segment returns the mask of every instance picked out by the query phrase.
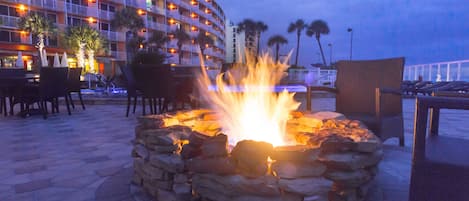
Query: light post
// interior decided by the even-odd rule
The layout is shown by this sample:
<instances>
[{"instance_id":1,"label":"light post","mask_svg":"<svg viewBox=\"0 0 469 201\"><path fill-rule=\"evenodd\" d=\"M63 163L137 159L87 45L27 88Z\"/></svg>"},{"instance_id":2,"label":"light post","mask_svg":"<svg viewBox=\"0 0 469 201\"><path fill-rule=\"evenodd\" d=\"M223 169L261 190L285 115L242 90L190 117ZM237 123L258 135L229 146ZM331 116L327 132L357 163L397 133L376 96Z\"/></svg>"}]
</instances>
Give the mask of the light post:
<instances>
[{"instance_id":1,"label":"light post","mask_svg":"<svg viewBox=\"0 0 469 201\"><path fill-rule=\"evenodd\" d=\"M328 44L328 45L330 49L330 65L332 68L332 52L333 52L332 48L333 48L331 43Z\"/></svg>"},{"instance_id":2,"label":"light post","mask_svg":"<svg viewBox=\"0 0 469 201\"><path fill-rule=\"evenodd\" d=\"M353 43L353 29L352 28L348 28L347 31L351 33L350 38L350 60L352 60L352 49L353 45L352 47Z\"/></svg>"}]
</instances>

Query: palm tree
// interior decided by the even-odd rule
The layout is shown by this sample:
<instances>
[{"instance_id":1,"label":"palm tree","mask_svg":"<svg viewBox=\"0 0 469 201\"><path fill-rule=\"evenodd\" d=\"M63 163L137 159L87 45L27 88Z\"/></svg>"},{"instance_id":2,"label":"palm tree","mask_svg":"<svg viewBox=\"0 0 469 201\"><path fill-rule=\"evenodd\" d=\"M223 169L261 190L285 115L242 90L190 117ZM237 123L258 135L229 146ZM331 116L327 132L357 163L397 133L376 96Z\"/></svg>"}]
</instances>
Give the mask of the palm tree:
<instances>
[{"instance_id":1,"label":"palm tree","mask_svg":"<svg viewBox=\"0 0 469 201\"><path fill-rule=\"evenodd\" d=\"M18 24L19 29L27 32L36 36L38 39L36 46L37 49L38 47L39 52L39 56L42 56L45 45L44 41L46 37L54 32L56 28L54 24L49 20L43 16L33 12L31 12L24 16L19 19Z\"/></svg>"},{"instance_id":2,"label":"palm tree","mask_svg":"<svg viewBox=\"0 0 469 201\"><path fill-rule=\"evenodd\" d=\"M207 46L211 46L214 45L215 41L212 37L206 35L205 33L199 32L199 33L195 39L196 43L199 45L202 57L205 58L204 52L207 47Z\"/></svg>"},{"instance_id":3,"label":"palm tree","mask_svg":"<svg viewBox=\"0 0 469 201\"><path fill-rule=\"evenodd\" d=\"M182 64L182 59L183 55L182 52L182 48L183 44L191 40L191 38L189 34L185 31L183 29L179 28L174 32L173 33L175 39L177 39L177 44L176 44L178 48L178 54L179 64Z\"/></svg>"},{"instance_id":4,"label":"palm tree","mask_svg":"<svg viewBox=\"0 0 469 201\"><path fill-rule=\"evenodd\" d=\"M262 21L258 21L257 23L256 21L256 28L257 44L257 48L256 59L259 55L260 49L260 43L261 33L262 33L268 30L268 26L263 22Z\"/></svg>"},{"instance_id":5,"label":"palm tree","mask_svg":"<svg viewBox=\"0 0 469 201\"><path fill-rule=\"evenodd\" d=\"M79 26L72 26L67 29L66 34L66 41L68 46L72 49L76 51L76 55L77 59L78 67L84 67L85 65L85 50L86 46L90 39L89 36L93 34L94 29L86 25L83 25Z\"/></svg>"},{"instance_id":6,"label":"palm tree","mask_svg":"<svg viewBox=\"0 0 469 201\"><path fill-rule=\"evenodd\" d=\"M268 46L270 47L275 45L276 53L275 62L278 63L279 57L279 53L280 45L287 44L288 42L288 40L284 37L280 35L273 35L275 36L271 36L268 40Z\"/></svg>"},{"instance_id":7,"label":"palm tree","mask_svg":"<svg viewBox=\"0 0 469 201\"><path fill-rule=\"evenodd\" d=\"M101 33L94 29L91 29L89 33L86 44L86 50L88 58L90 71L92 72L96 72L94 67L95 59L95 53L97 52L104 51L102 52L107 51L107 44L107 40L99 34Z\"/></svg>"},{"instance_id":8,"label":"palm tree","mask_svg":"<svg viewBox=\"0 0 469 201\"><path fill-rule=\"evenodd\" d=\"M114 17L111 21L111 26L115 27L118 29L126 29L126 42L127 40L126 47L127 61L129 64L133 56L133 52L130 51L129 44L130 41L134 41L136 40L131 40L132 38L137 37L137 32L143 28L144 28L144 22L140 15L136 12L136 10L129 7L126 7L121 10L116 12L115 11Z\"/></svg>"},{"instance_id":9,"label":"palm tree","mask_svg":"<svg viewBox=\"0 0 469 201\"><path fill-rule=\"evenodd\" d=\"M289 32L287 33L291 33L296 31L297 35L297 42L296 53L295 62L295 66L298 66L299 51L300 43L300 39L302 31L303 31L307 26L304 21L305 20L299 19L295 22L291 23L290 24L287 31Z\"/></svg>"},{"instance_id":10,"label":"palm tree","mask_svg":"<svg viewBox=\"0 0 469 201\"><path fill-rule=\"evenodd\" d=\"M318 43L323 61L323 63L326 67L326 62L322 47L320 42L320 38L321 34L324 35L330 34L329 33L330 31L328 26L326 22L322 20L316 20L312 22L307 28L306 34L310 37L311 37L314 35Z\"/></svg>"},{"instance_id":11,"label":"palm tree","mask_svg":"<svg viewBox=\"0 0 469 201\"><path fill-rule=\"evenodd\" d=\"M151 36L147 39L146 44L148 47L155 47L158 49L162 49L167 42L169 41L169 37L163 32L159 31L156 31L152 32ZM149 48L149 51L152 51L151 48Z\"/></svg>"}]
</instances>

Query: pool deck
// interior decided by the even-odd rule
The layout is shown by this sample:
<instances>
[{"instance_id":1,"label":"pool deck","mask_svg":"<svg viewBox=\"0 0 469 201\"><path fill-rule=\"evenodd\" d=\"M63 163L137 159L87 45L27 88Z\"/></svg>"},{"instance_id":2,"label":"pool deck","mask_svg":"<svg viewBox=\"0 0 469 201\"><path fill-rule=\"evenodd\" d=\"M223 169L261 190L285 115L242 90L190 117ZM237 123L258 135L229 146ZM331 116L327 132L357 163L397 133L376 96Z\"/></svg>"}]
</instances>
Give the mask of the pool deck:
<instances>
[{"instance_id":1,"label":"pool deck","mask_svg":"<svg viewBox=\"0 0 469 201\"><path fill-rule=\"evenodd\" d=\"M130 141L133 139L137 116L141 114L139 106L136 115L125 118L125 106L121 104L101 105L87 105L87 110L76 109L72 111L72 116L67 115L63 107L61 113L51 115L46 121L40 116L34 116L26 118L0 116L0 134L2 138L0 145L0 201L47 201L64 200L77 201L100 200L118 201L145 200L141 193L130 184L132 169L132 159L130 155L132 147ZM397 139L391 139L385 142L385 156L380 165L380 170L376 180L377 184L368 200L397 201L407 200L410 174L413 122L415 103L415 99L404 99L404 110L406 147L397 147ZM464 125L465 119L469 119L469 113L443 110L441 114L441 134L462 137L469 129ZM334 110L334 98L313 98L313 111Z\"/></svg>"}]
</instances>

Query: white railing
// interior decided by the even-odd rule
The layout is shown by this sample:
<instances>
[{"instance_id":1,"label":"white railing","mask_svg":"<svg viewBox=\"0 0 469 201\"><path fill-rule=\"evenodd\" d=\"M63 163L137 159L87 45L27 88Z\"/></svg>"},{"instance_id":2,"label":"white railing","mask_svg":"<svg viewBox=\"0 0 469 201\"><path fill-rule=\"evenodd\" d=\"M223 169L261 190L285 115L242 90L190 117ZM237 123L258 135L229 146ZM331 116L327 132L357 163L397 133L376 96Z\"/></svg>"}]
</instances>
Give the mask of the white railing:
<instances>
[{"instance_id":1,"label":"white railing","mask_svg":"<svg viewBox=\"0 0 469 201\"><path fill-rule=\"evenodd\" d=\"M87 15L87 7L85 6L69 3L66 3L67 12L75 14L83 15Z\"/></svg>"},{"instance_id":2,"label":"white railing","mask_svg":"<svg viewBox=\"0 0 469 201\"><path fill-rule=\"evenodd\" d=\"M165 31L167 30L167 26L168 25L155 22L150 22L152 21L148 22L148 24L149 28L161 31Z\"/></svg>"},{"instance_id":3,"label":"white railing","mask_svg":"<svg viewBox=\"0 0 469 201\"><path fill-rule=\"evenodd\" d=\"M319 68L315 69L290 69L288 72L288 76L287 78L289 82L302 83L304 83L311 86L312 85L321 85L328 84L333 85L336 79L336 70L322 70Z\"/></svg>"},{"instance_id":4,"label":"white railing","mask_svg":"<svg viewBox=\"0 0 469 201\"><path fill-rule=\"evenodd\" d=\"M115 32L111 31L101 30L101 34L106 37L107 37L108 40L113 41L124 41L125 39L125 33L119 32Z\"/></svg>"},{"instance_id":5,"label":"white railing","mask_svg":"<svg viewBox=\"0 0 469 201\"><path fill-rule=\"evenodd\" d=\"M99 10L99 18L103 19L107 19L109 20L114 18L114 12L105 11L103 10Z\"/></svg>"},{"instance_id":6,"label":"white railing","mask_svg":"<svg viewBox=\"0 0 469 201\"><path fill-rule=\"evenodd\" d=\"M10 16L0 15L0 26L13 27L17 27L17 24L19 19L18 17Z\"/></svg>"},{"instance_id":7,"label":"white railing","mask_svg":"<svg viewBox=\"0 0 469 201\"><path fill-rule=\"evenodd\" d=\"M112 57L121 59L126 58L126 52L122 51L110 51Z\"/></svg>"},{"instance_id":8,"label":"white railing","mask_svg":"<svg viewBox=\"0 0 469 201\"><path fill-rule=\"evenodd\" d=\"M418 80L420 76L422 80L429 81L469 81L469 60L457 60L459 61L440 62L436 63L422 64L405 66L404 71L404 80Z\"/></svg>"},{"instance_id":9,"label":"white railing","mask_svg":"<svg viewBox=\"0 0 469 201\"><path fill-rule=\"evenodd\" d=\"M54 10L57 9L57 1L55 0L31 0L30 3L32 5L43 7L43 8L54 9Z\"/></svg>"}]
</instances>

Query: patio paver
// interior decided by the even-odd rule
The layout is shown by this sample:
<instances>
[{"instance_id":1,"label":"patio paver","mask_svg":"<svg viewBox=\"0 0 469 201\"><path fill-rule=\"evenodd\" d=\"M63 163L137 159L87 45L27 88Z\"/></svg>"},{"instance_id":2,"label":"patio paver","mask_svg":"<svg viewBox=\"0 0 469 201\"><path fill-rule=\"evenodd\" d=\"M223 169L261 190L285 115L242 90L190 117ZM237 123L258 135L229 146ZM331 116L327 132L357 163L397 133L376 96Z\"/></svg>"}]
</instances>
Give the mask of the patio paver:
<instances>
[{"instance_id":1,"label":"patio paver","mask_svg":"<svg viewBox=\"0 0 469 201\"><path fill-rule=\"evenodd\" d=\"M136 124L136 115L132 115L128 118L124 117L125 105L88 105L85 111L78 108L72 111L72 115L68 116L65 109L61 108L61 113L51 115L45 120L40 116L34 116L24 119L17 117L0 117L0 152L0 201L32 200L36 201L71 200L83 201L88 200L132 200L145 197L140 191L130 184L132 169L132 159L130 155L132 147L130 142L134 136L134 128ZM376 179L378 189L374 189L374 196L369 200L398 201L407 200L410 173L414 107L416 102L412 99L404 99L404 110L406 147L402 148L397 146L397 139L393 139L386 142L384 159L380 165L380 171ZM456 111L441 111L441 135L448 135L463 136L467 129L464 125L464 119L469 119L469 115ZM334 98L314 98L313 103L314 110L334 110ZM141 113L138 109L136 114Z\"/></svg>"}]
</instances>

